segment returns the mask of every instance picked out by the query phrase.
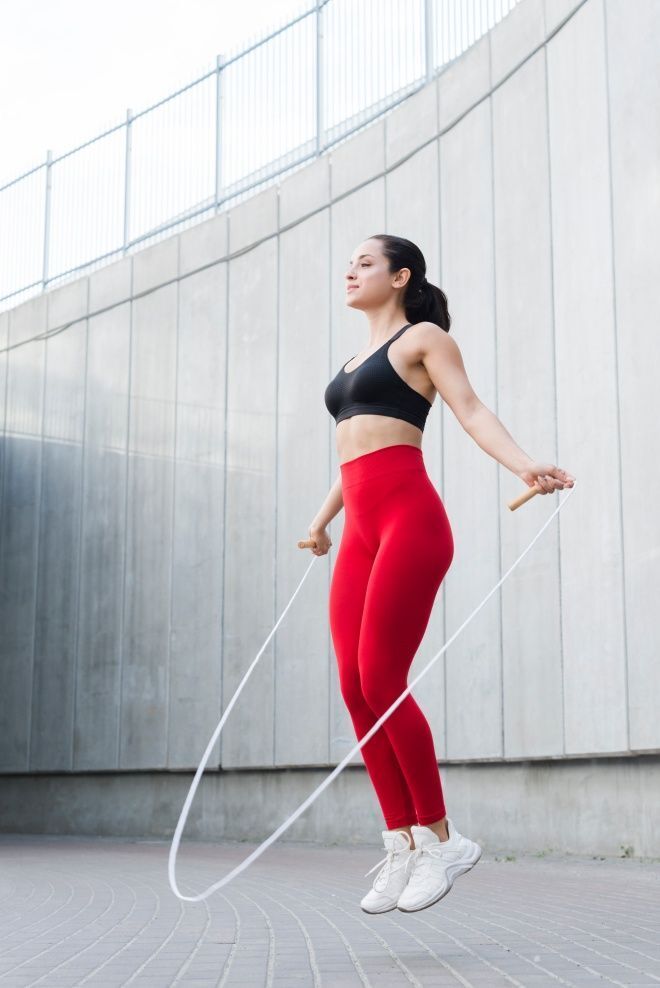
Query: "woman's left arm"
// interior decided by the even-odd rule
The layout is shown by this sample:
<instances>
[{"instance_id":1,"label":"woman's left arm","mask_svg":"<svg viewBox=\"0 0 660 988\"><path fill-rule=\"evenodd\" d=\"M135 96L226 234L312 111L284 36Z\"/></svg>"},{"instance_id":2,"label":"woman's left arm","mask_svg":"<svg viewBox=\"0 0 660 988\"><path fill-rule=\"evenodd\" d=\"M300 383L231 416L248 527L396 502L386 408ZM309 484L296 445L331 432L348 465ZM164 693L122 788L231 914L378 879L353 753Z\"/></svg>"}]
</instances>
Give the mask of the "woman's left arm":
<instances>
[{"instance_id":1,"label":"woman's left arm","mask_svg":"<svg viewBox=\"0 0 660 988\"><path fill-rule=\"evenodd\" d=\"M574 477L562 469L550 463L535 461L518 446L497 416L478 398L469 381L458 345L446 332L433 323L419 323L420 358L437 391L449 406L464 429L484 451L531 486L538 485L542 493L573 486Z\"/></svg>"}]
</instances>

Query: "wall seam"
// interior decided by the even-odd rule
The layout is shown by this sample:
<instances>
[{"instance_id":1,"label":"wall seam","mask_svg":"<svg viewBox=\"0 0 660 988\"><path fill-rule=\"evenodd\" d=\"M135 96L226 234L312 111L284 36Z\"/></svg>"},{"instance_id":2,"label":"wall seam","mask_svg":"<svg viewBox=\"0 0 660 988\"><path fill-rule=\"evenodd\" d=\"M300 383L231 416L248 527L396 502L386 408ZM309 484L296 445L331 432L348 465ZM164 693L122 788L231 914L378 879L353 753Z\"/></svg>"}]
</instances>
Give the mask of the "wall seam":
<instances>
[{"instance_id":1,"label":"wall seam","mask_svg":"<svg viewBox=\"0 0 660 988\"><path fill-rule=\"evenodd\" d=\"M121 753L124 665L125 651L124 644L126 601L126 578L128 543L128 501L131 457L131 407L132 385L133 335L133 318L135 302L134 291L134 260L131 256L130 267L130 280L128 342L128 369L126 435L126 458L124 484L124 512L122 537L123 555L122 566L120 632L119 637L119 669L116 753L117 767L121 769Z\"/></svg>"},{"instance_id":2,"label":"wall seam","mask_svg":"<svg viewBox=\"0 0 660 988\"><path fill-rule=\"evenodd\" d=\"M41 518L43 507L44 438L45 403L48 359L48 343L47 338L44 342L43 363L43 376L41 394L41 408L40 412L41 424L39 446L39 490L37 499L36 522L36 532L35 569L33 587L32 649L31 656L28 693L28 716L26 762L28 769L30 768L32 751L32 733L34 710L34 689L36 652L39 578L41 555L41 533L42 529ZM46 297L46 327L48 327L48 317L50 297Z\"/></svg>"},{"instance_id":3,"label":"wall seam","mask_svg":"<svg viewBox=\"0 0 660 988\"><path fill-rule=\"evenodd\" d=\"M77 560L75 615L72 679L72 718L70 748L70 763L73 770L75 762L75 748L76 718L78 687L78 659L80 636L80 605L83 550L85 474L86 456L86 432L88 380L89 344L89 317L85 315L85 354L83 376L83 408L81 446L81 458L80 473ZM86 288L86 313L89 313L90 289L90 280L88 276Z\"/></svg>"},{"instance_id":4,"label":"wall seam","mask_svg":"<svg viewBox=\"0 0 660 988\"><path fill-rule=\"evenodd\" d=\"M279 397L280 375L280 334L281 312L281 287L280 283L281 271L280 263L281 239L279 231L280 215L280 191L278 186L276 207L277 217L276 262L276 298L275 303L276 317L275 364L275 392L274 441L275 460L274 469L274 518L273 522L274 544L272 579L273 583L272 624L277 624L278 580L278 547L279 465L279 434L280 414ZM276 728L277 700L278 639L276 631L272 643L273 650L272 673L273 678L272 701L272 757L273 765L277 765L277 732Z\"/></svg>"},{"instance_id":5,"label":"wall seam","mask_svg":"<svg viewBox=\"0 0 660 988\"><path fill-rule=\"evenodd\" d=\"M553 400L555 443L555 454L559 462L559 431L558 408L557 361L556 349L557 345L554 264L553 185L552 178L552 168L550 108L550 94L548 52L547 46L544 50L545 109L548 180L549 266L550 288L550 310L553 387ZM561 704L561 754L566 756L566 700L564 658L564 635L561 539L561 516L557 515L557 549L556 558L558 595L559 654L560 662Z\"/></svg>"},{"instance_id":6,"label":"wall seam","mask_svg":"<svg viewBox=\"0 0 660 988\"><path fill-rule=\"evenodd\" d=\"M166 720L165 739L165 766L170 764L171 693L173 616L174 610L174 581L176 514L178 429L179 410L178 401L179 363L179 346L181 315L180 267L181 239L180 234L177 238L177 273L175 315L174 368L174 424L171 489L172 493L172 500L170 516L170 544L168 622L166 677L166 693L165 716Z\"/></svg>"},{"instance_id":7,"label":"wall seam","mask_svg":"<svg viewBox=\"0 0 660 988\"><path fill-rule=\"evenodd\" d=\"M494 111L492 94L488 100L490 139L490 183L491 205L490 213L491 223L492 269L492 297L494 357L493 362L495 415L499 417L499 400L497 290L496 220L494 125L493 121ZM504 676L503 618L502 590L499 586L497 594L497 612L500 684L500 750L503 757L506 751ZM502 577L502 538L500 505L501 491L500 465L498 461L495 466L497 542L497 568L498 582ZM489 72L492 92L492 47L489 33L488 48Z\"/></svg>"},{"instance_id":8,"label":"wall seam","mask_svg":"<svg viewBox=\"0 0 660 988\"><path fill-rule=\"evenodd\" d=\"M332 337L333 303L332 281L333 239L332 206L326 205L328 221L328 265L327 269L328 285L328 330L329 334L327 352L327 381L331 380L333 364ZM331 763L333 755L332 747L333 727L332 713L333 683L332 670L335 659L334 647L329 619L326 623L326 654L328 659L327 690L327 763ZM333 421L329 417L326 421L327 451L327 470L326 481L328 486L332 486L332 456L333 438L332 433ZM328 591L332 577L334 566L331 566L332 548L327 553L326 576ZM332 156L328 161L328 190L331 197L332 191ZM325 607L326 615L329 615L329 591Z\"/></svg>"},{"instance_id":9,"label":"wall seam","mask_svg":"<svg viewBox=\"0 0 660 988\"><path fill-rule=\"evenodd\" d=\"M220 691L220 709L222 714L224 697L225 671L225 618L226 586L226 554L227 532L227 503L228 443L228 387L230 292L230 264L225 261L225 338L224 397L223 474L222 538L222 547L221 570L222 574L221 595L220 652L220 669L219 673ZM222 770L223 736L222 731L218 739L218 767ZM231 242L230 237L231 215L227 214L226 227L227 243L229 248Z\"/></svg>"},{"instance_id":10,"label":"wall seam","mask_svg":"<svg viewBox=\"0 0 660 988\"><path fill-rule=\"evenodd\" d=\"M625 515L623 509L623 474L621 454L621 417L620 413L618 335L618 320L616 282L616 252L614 222L614 198L612 168L611 103L609 57L609 42L606 0L602 0L603 20L606 97L606 109L608 152L607 156L609 187L612 301L615 374L615 408L617 429L618 467L619 516L622 608L623 612L623 646L624 668L626 734L628 749L631 748L628 644L627 604L625 572Z\"/></svg>"}]
</instances>

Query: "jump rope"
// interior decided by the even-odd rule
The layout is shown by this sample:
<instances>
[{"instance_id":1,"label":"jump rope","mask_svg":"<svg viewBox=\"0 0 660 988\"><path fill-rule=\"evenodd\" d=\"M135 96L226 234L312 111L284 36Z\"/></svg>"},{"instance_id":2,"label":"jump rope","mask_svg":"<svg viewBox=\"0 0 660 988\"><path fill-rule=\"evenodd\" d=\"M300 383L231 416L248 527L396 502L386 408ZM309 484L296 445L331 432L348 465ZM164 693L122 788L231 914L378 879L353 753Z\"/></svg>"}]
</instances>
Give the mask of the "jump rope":
<instances>
[{"instance_id":1,"label":"jump rope","mask_svg":"<svg viewBox=\"0 0 660 988\"><path fill-rule=\"evenodd\" d=\"M175 874L176 858L181 838L197 788L212 750L239 695L273 635L282 621L308 575L318 556L314 556L304 575L278 620L251 664L229 703L209 741L195 774L177 824L169 853L168 868L169 884L174 894L182 901L200 902L225 885L244 870L266 850L318 797L331 783L394 711L437 660L517 566L572 494L576 485L573 480L573 486L545 522L530 543L486 596L423 669L386 711L326 778L274 832L223 878L213 884L200 894L189 896L182 893L178 887ZM513 511L541 491L540 485L535 484L507 505ZM311 548L317 544L313 539L298 540L298 548Z\"/></svg>"}]
</instances>

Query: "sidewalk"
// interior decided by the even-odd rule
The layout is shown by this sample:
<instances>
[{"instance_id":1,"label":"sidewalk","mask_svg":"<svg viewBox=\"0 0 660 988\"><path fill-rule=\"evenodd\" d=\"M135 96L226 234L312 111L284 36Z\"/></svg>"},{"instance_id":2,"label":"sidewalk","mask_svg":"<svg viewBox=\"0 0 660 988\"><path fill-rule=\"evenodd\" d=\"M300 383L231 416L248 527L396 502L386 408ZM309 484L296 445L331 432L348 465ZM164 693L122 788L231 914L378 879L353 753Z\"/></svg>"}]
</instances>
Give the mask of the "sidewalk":
<instances>
[{"instance_id":1,"label":"sidewalk","mask_svg":"<svg viewBox=\"0 0 660 988\"><path fill-rule=\"evenodd\" d=\"M362 912L358 902L375 877L363 874L386 853L379 847L322 846L279 841L234 880L203 903L182 903L171 894L167 878L169 843L112 839L0 835L0 985L5 988L89 985L93 988L193 986L307 988L474 986L485 988L572 985L660 985L660 860L484 854L479 862L438 904L414 915L394 911L377 917ZM184 844L179 857L178 880L184 892L202 891L245 858L255 843Z\"/></svg>"}]
</instances>

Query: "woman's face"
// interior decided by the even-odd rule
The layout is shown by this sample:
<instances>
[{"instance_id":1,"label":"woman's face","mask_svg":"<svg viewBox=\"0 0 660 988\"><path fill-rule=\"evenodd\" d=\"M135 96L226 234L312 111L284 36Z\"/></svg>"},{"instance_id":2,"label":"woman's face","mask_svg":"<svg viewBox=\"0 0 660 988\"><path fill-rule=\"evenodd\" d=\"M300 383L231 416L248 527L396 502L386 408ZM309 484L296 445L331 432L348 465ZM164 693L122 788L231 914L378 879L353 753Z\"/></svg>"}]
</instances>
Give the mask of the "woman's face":
<instances>
[{"instance_id":1,"label":"woman's face","mask_svg":"<svg viewBox=\"0 0 660 988\"><path fill-rule=\"evenodd\" d=\"M404 281L408 269L404 269L395 276L388 271L388 262L380 248L380 242L375 240L366 240L356 247L349 261L345 277L345 285L346 305L361 310L380 306L391 297L403 275Z\"/></svg>"}]
</instances>

